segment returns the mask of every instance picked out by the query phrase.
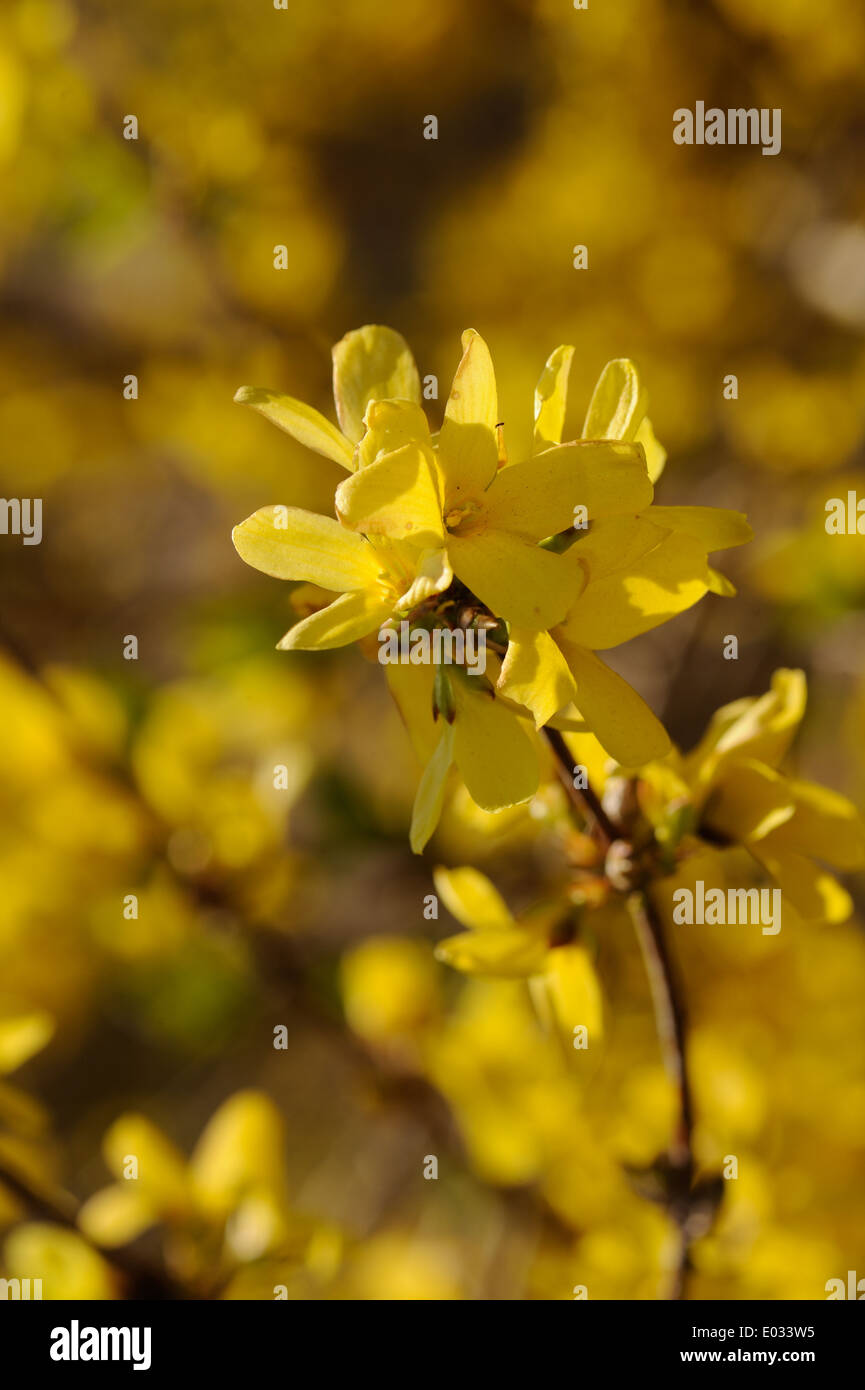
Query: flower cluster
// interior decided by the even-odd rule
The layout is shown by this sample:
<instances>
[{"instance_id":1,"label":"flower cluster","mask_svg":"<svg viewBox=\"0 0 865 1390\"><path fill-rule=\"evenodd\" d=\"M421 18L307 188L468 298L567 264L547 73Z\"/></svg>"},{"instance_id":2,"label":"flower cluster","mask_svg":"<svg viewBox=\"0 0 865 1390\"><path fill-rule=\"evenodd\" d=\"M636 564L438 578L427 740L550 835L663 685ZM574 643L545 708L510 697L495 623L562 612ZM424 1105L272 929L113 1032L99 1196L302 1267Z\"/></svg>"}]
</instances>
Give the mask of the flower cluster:
<instances>
[{"instance_id":1,"label":"flower cluster","mask_svg":"<svg viewBox=\"0 0 865 1390\"><path fill-rule=\"evenodd\" d=\"M336 488L332 518L282 504L262 508L233 530L234 543L243 560L270 575L305 585L300 600L312 609L282 637L281 649L327 649L369 639L384 627L404 621L428 629L474 627L484 632L493 657L483 677L455 665L388 667L390 686L424 765L410 829L412 848L421 851L440 818L450 771L455 766L477 806L493 812L531 799L539 784L538 729L590 729L615 761L631 769L669 753L668 734L640 696L597 655L665 622L696 603L708 590L729 595L733 586L709 564L709 553L748 541L751 531L741 514L716 508L654 506L652 488L666 461L648 419L646 395L631 361L610 361L596 385L579 439L562 442L572 348L560 346L549 357L535 391L532 457L518 462L507 459L491 355L481 335L468 329L440 430L432 432L421 405L420 375L404 339L390 328L367 326L346 335L333 351L337 427L302 401L245 386L236 395L303 444L342 466L349 476Z\"/></svg>"}]
</instances>

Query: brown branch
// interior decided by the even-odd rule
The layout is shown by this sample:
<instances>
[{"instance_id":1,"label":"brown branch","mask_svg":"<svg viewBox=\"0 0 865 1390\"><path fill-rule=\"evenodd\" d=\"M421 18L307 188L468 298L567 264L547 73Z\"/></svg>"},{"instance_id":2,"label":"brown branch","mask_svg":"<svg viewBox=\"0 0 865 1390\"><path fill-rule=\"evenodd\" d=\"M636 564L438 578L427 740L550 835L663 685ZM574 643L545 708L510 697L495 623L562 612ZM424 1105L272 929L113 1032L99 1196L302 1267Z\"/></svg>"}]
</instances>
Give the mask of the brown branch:
<instances>
[{"instance_id":1,"label":"brown branch","mask_svg":"<svg viewBox=\"0 0 865 1390\"><path fill-rule=\"evenodd\" d=\"M574 785L574 759L561 733L546 726L543 731L556 761L556 770L569 799L591 831L595 830L602 841L605 850L621 835L605 811L599 799L591 787L579 788Z\"/></svg>"},{"instance_id":2,"label":"brown branch","mask_svg":"<svg viewBox=\"0 0 865 1390\"><path fill-rule=\"evenodd\" d=\"M679 1253L669 1297L683 1298L689 1265L691 1195L694 1173L693 1137L694 1119L693 1100L687 1066L686 1041L687 1017L678 974L668 948L661 920L647 894L641 891L629 895L628 906L645 964L653 1004L656 1026L665 1068L676 1089L678 1104L677 1122L667 1153L669 1169L669 1210L679 1229Z\"/></svg>"},{"instance_id":3,"label":"brown branch","mask_svg":"<svg viewBox=\"0 0 865 1390\"><path fill-rule=\"evenodd\" d=\"M664 1202L678 1230L679 1246L668 1297L678 1300L684 1296L693 1226L692 1190L695 1166L693 1152L694 1109L686 1058L686 1013L679 979L658 915L645 891L630 892L627 902L647 972L657 1032L665 1068L676 1089L678 1113L675 1130L666 1155L664 1178ZM624 834L606 812L592 787L581 788L574 786L574 760L560 732L547 728L543 729L554 756L558 774L571 803L606 852Z\"/></svg>"}]
</instances>

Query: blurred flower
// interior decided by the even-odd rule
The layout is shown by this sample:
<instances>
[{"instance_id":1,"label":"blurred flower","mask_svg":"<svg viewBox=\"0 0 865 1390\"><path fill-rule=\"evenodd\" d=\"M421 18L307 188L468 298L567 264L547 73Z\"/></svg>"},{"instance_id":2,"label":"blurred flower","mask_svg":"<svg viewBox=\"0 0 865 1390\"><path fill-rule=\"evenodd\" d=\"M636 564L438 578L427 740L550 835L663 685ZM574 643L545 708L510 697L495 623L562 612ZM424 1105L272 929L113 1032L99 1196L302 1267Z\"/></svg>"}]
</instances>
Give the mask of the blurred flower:
<instances>
[{"instance_id":1,"label":"blurred flower","mask_svg":"<svg viewBox=\"0 0 865 1390\"><path fill-rule=\"evenodd\" d=\"M846 798L816 784L791 777L778 770L802 720L806 702L806 681L802 671L781 669L774 674L771 689L762 697L745 697L717 710L699 744L685 757L674 752L666 762L641 772L641 805L664 838L672 836L684 858L701 840L722 848L741 846L781 889L785 900L806 920L843 921L853 909L850 896L822 864L851 870L865 866L865 824L854 805Z\"/></svg>"},{"instance_id":2,"label":"blurred flower","mask_svg":"<svg viewBox=\"0 0 865 1390\"><path fill-rule=\"evenodd\" d=\"M576 942L574 925L567 910L557 903L542 907L515 920L489 878L472 868L451 869L437 868L434 874L435 887L450 912L469 930L438 942L435 956L464 973L501 978L526 978L536 986L535 995L552 1013L567 1038L572 1039L576 1027L582 1027L594 1042L602 1032L601 996L599 983L585 946Z\"/></svg>"},{"instance_id":3,"label":"blurred flower","mask_svg":"<svg viewBox=\"0 0 865 1390\"><path fill-rule=\"evenodd\" d=\"M168 1257L186 1276L200 1281L280 1249L303 1229L290 1210L283 1166L283 1122L273 1103L260 1092L239 1092L222 1105L209 1122L188 1162L146 1117L132 1114L118 1119L105 1136L102 1152L117 1182L90 1197L78 1216L82 1231L98 1245L110 1247L124 1245L155 1224L165 1225L169 1240Z\"/></svg>"}]
</instances>

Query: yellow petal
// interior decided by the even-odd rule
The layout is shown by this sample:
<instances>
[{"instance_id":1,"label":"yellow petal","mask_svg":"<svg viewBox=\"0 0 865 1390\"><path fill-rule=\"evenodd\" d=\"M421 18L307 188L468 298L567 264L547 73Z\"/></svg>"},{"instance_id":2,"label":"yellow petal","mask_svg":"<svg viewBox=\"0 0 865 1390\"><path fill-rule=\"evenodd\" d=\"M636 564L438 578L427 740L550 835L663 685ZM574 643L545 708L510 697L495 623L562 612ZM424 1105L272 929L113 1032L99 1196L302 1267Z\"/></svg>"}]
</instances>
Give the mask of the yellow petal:
<instances>
[{"instance_id":1,"label":"yellow petal","mask_svg":"<svg viewBox=\"0 0 865 1390\"><path fill-rule=\"evenodd\" d=\"M736 596L737 590L729 578L719 571L709 565L707 570L708 574L708 586L710 591L722 597L732 597Z\"/></svg>"},{"instance_id":2,"label":"yellow petal","mask_svg":"<svg viewBox=\"0 0 865 1390\"><path fill-rule=\"evenodd\" d=\"M425 447L431 447L430 431L426 417L421 407L413 402L402 400L370 401L365 415L366 431L357 449L358 466L364 467L373 462L383 454L390 453L413 441Z\"/></svg>"},{"instance_id":3,"label":"yellow petal","mask_svg":"<svg viewBox=\"0 0 865 1390\"><path fill-rule=\"evenodd\" d=\"M846 921L854 907L849 894L833 876L804 856L787 850L767 850L764 842L749 847L754 858L765 867L781 888L783 894L802 917L810 921L836 923Z\"/></svg>"},{"instance_id":4,"label":"yellow petal","mask_svg":"<svg viewBox=\"0 0 865 1390\"><path fill-rule=\"evenodd\" d=\"M556 644L547 632L511 627L507 651L496 686L499 693L530 710L539 729L557 712L575 700L575 685L565 660Z\"/></svg>"},{"instance_id":5,"label":"yellow petal","mask_svg":"<svg viewBox=\"0 0 865 1390\"><path fill-rule=\"evenodd\" d=\"M375 581L382 567L374 549L360 537L339 524L336 520L297 508L280 505L263 507L233 529L232 539L238 553L246 563L276 578L314 583L333 591L360 589Z\"/></svg>"},{"instance_id":6,"label":"yellow petal","mask_svg":"<svg viewBox=\"0 0 865 1390\"><path fill-rule=\"evenodd\" d=\"M587 1028L589 1046L601 1039L603 1018L601 989L594 966L586 950L577 944L551 949L546 958L545 982L557 1021L565 1034L572 1039L575 1027Z\"/></svg>"},{"instance_id":7,"label":"yellow petal","mask_svg":"<svg viewBox=\"0 0 865 1390\"><path fill-rule=\"evenodd\" d=\"M420 854L434 831L441 816L449 771L453 760L454 742L454 725L445 723L442 728L437 745L423 772L414 801L410 831L410 846L413 853Z\"/></svg>"},{"instance_id":8,"label":"yellow petal","mask_svg":"<svg viewBox=\"0 0 865 1390\"><path fill-rule=\"evenodd\" d=\"M524 929L515 927L511 930L493 930L481 933L469 932L457 934L440 942L435 952L437 958L454 968L469 974L501 978L525 978L533 974L542 966L546 953L545 943Z\"/></svg>"},{"instance_id":9,"label":"yellow petal","mask_svg":"<svg viewBox=\"0 0 865 1390\"><path fill-rule=\"evenodd\" d=\"M563 652L577 686L576 702L589 727L609 754L624 767L633 768L666 755L671 747L669 738L661 723L642 699L624 679L604 665L594 653L570 643L557 632L556 639Z\"/></svg>"},{"instance_id":10,"label":"yellow petal","mask_svg":"<svg viewBox=\"0 0 865 1390\"><path fill-rule=\"evenodd\" d=\"M364 418L369 401L395 398L415 402L421 400L420 383L416 365L404 338L392 329L377 325L367 325L345 335L332 349L334 393L338 417L343 433L354 443L359 442L364 432Z\"/></svg>"},{"instance_id":11,"label":"yellow petal","mask_svg":"<svg viewBox=\"0 0 865 1390\"><path fill-rule=\"evenodd\" d=\"M583 427L582 438L588 440L633 440L646 412L647 398L641 387L636 367L629 359L614 359L605 366L595 388Z\"/></svg>"},{"instance_id":12,"label":"yellow petal","mask_svg":"<svg viewBox=\"0 0 865 1390\"><path fill-rule=\"evenodd\" d=\"M462 334L463 355L455 376L447 404L439 441L438 461L445 483L445 496L448 507L453 507L463 500L481 493L495 475L498 465L496 426L498 422L496 385L493 366L488 347L479 334L470 329Z\"/></svg>"},{"instance_id":13,"label":"yellow petal","mask_svg":"<svg viewBox=\"0 0 865 1390\"><path fill-rule=\"evenodd\" d=\"M433 717L433 691L434 673L432 665L417 665L390 663L384 667L388 685L419 761L425 765L431 757L440 737L441 725Z\"/></svg>"},{"instance_id":14,"label":"yellow petal","mask_svg":"<svg viewBox=\"0 0 865 1390\"><path fill-rule=\"evenodd\" d=\"M684 611L702 598L708 589L708 575L704 549L699 542L684 534L668 534L632 566L597 580L590 580L571 608L561 630L570 641L592 649L608 649L644 633Z\"/></svg>"},{"instance_id":15,"label":"yellow petal","mask_svg":"<svg viewBox=\"0 0 865 1390\"><path fill-rule=\"evenodd\" d=\"M42 1295L44 1299L54 1301L103 1301L120 1297L110 1266L78 1234L47 1222L33 1222L20 1225L8 1235L4 1247L4 1274L9 1278L23 1279L36 1277L42 1279Z\"/></svg>"},{"instance_id":16,"label":"yellow petal","mask_svg":"<svg viewBox=\"0 0 865 1390\"><path fill-rule=\"evenodd\" d=\"M770 837L771 846L793 850L844 869L858 869L865 865L865 825L855 805L844 796L814 783L784 779L786 788L795 808L793 816L777 834Z\"/></svg>"},{"instance_id":17,"label":"yellow petal","mask_svg":"<svg viewBox=\"0 0 865 1390\"><path fill-rule=\"evenodd\" d=\"M773 673L771 689L761 697L747 697L733 702L716 710L699 745L688 755L687 762L692 777L709 778L721 757L732 756L753 758L776 767L789 748L804 714L807 698L807 686L804 671L782 668Z\"/></svg>"},{"instance_id":18,"label":"yellow petal","mask_svg":"<svg viewBox=\"0 0 865 1390\"><path fill-rule=\"evenodd\" d=\"M741 843L760 840L791 820L795 811L787 780L765 765L752 759L737 759L726 764L719 773L703 808L702 820L719 833Z\"/></svg>"},{"instance_id":19,"label":"yellow petal","mask_svg":"<svg viewBox=\"0 0 865 1390\"><path fill-rule=\"evenodd\" d=\"M196 1146L190 1161L190 1171L198 1200L211 1212L229 1211L239 1195L253 1185L274 1192L282 1192L285 1184L284 1164L284 1123L280 1112L268 1096L253 1090L244 1090L236 1093L221 1105L209 1121Z\"/></svg>"},{"instance_id":20,"label":"yellow petal","mask_svg":"<svg viewBox=\"0 0 865 1390\"><path fill-rule=\"evenodd\" d=\"M450 913L464 926L480 931L503 930L509 929L515 925L513 917L502 897L489 879L479 871L471 867L461 867L453 869L437 867L433 874L436 891Z\"/></svg>"},{"instance_id":21,"label":"yellow petal","mask_svg":"<svg viewBox=\"0 0 865 1390\"><path fill-rule=\"evenodd\" d=\"M294 398L257 387L243 386L233 396L236 403L247 404L306 447L330 459L350 471L354 469L353 449L349 440L317 410Z\"/></svg>"},{"instance_id":22,"label":"yellow petal","mask_svg":"<svg viewBox=\"0 0 865 1390\"><path fill-rule=\"evenodd\" d=\"M667 457L666 451L656 438L653 427L647 416L638 428L634 437L634 442L642 446L646 457L649 476L653 484L657 482L663 472Z\"/></svg>"},{"instance_id":23,"label":"yellow petal","mask_svg":"<svg viewBox=\"0 0 865 1390\"><path fill-rule=\"evenodd\" d=\"M565 530L574 524L576 507L585 507L587 518L639 512L649 507L653 494L642 451L634 444L579 442L549 448L528 461L505 468L499 473L484 499L484 510L490 526L515 533L537 541Z\"/></svg>"},{"instance_id":24,"label":"yellow petal","mask_svg":"<svg viewBox=\"0 0 865 1390\"><path fill-rule=\"evenodd\" d=\"M11 1006L5 1006L0 1013L0 1074L6 1074L15 1070L44 1047L54 1033L54 1024L51 1016L42 1010Z\"/></svg>"},{"instance_id":25,"label":"yellow petal","mask_svg":"<svg viewBox=\"0 0 865 1390\"><path fill-rule=\"evenodd\" d=\"M561 344L549 357L535 389L534 400L534 447L536 451L550 444L558 444L561 440L567 403L568 380L575 347Z\"/></svg>"},{"instance_id":26,"label":"yellow petal","mask_svg":"<svg viewBox=\"0 0 865 1390\"><path fill-rule=\"evenodd\" d=\"M516 716L489 693L473 694L464 679L452 682L457 711L454 726L454 759L473 801L484 810L495 811L530 799L538 789L539 771L536 749Z\"/></svg>"},{"instance_id":27,"label":"yellow petal","mask_svg":"<svg viewBox=\"0 0 865 1390\"><path fill-rule=\"evenodd\" d=\"M436 479L428 451L412 442L360 469L337 488L335 502L337 514L345 526L368 535L383 535L395 539L410 538L420 546L433 546L444 538L441 503Z\"/></svg>"},{"instance_id":28,"label":"yellow petal","mask_svg":"<svg viewBox=\"0 0 865 1390\"><path fill-rule=\"evenodd\" d=\"M583 570L589 581L593 582L608 575L633 569L643 557L663 540L668 533L665 529L652 523L650 518L654 509L650 508L640 516L611 516L595 520L585 534L579 535L562 557L569 566L577 566Z\"/></svg>"},{"instance_id":29,"label":"yellow petal","mask_svg":"<svg viewBox=\"0 0 865 1390\"><path fill-rule=\"evenodd\" d=\"M343 594L325 608L303 619L287 632L277 645L279 650L326 650L345 646L377 630L393 611L393 601L381 598L377 592L360 591Z\"/></svg>"},{"instance_id":30,"label":"yellow petal","mask_svg":"<svg viewBox=\"0 0 865 1390\"><path fill-rule=\"evenodd\" d=\"M134 1182L128 1181L112 1185L96 1193L84 1204L79 1213L78 1224L86 1236L97 1244L110 1248L124 1245L135 1239L158 1221L160 1213L156 1206L139 1190Z\"/></svg>"},{"instance_id":31,"label":"yellow petal","mask_svg":"<svg viewBox=\"0 0 865 1390\"><path fill-rule=\"evenodd\" d=\"M574 593L574 576L562 563L562 557L529 544L505 532L490 530L465 537L449 536L447 544L449 556L454 572L495 615L521 627L533 629L547 628L561 621L572 604Z\"/></svg>"},{"instance_id":32,"label":"yellow petal","mask_svg":"<svg viewBox=\"0 0 865 1390\"><path fill-rule=\"evenodd\" d=\"M407 612L434 595L447 589L453 581L453 572L445 549L436 548L422 552L416 563L416 576L409 588L396 600L395 607L399 612Z\"/></svg>"},{"instance_id":33,"label":"yellow petal","mask_svg":"<svg viewBox=\"0 0 865 1390\"><path fill-rule=\"evenodd\" d=\"M143 1115L131 1113L119 1118L108 1130L103 1141L103 1151L107 1166L115 1178L130 1185L130 1190L138 1191L158 1212L184 1210L188 1205L189 1196L184 1157L156 1126ZM126 1176L136 1170L130 1160L137 1161L137 1176Z\"/></svg>"},{"instance_id":34,"label":"yellow petal","mask_svg":"<svg viewBox=\"0 0 865 1390\"><path fill-rule=\"evenodd\" d=\"M753 531L742 513L726 509L696 506L679 506L665 507L652 505L647 518L657 525L691 536L701 542L707 552L738 546L749 542L753 537Z\"/></svg>"}]
</instances>

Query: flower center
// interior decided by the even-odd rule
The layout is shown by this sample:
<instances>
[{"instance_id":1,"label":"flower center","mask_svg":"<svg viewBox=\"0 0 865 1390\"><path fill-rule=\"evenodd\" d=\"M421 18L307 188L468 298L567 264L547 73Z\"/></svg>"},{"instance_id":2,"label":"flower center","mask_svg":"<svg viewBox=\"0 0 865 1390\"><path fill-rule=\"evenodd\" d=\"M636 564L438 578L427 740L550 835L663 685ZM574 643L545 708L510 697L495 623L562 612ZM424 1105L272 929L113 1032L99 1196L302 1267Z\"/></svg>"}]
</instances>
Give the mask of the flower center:
<instances>
[{"instance_id":1,"label":"flower center","mask_svg":"<svg viewBox=\"0 0 865 1390\"><path fill-rule=\"evenodd\" d=\"M468 501L453 506L446 512L444 518L446 527L451 533L465 534L474 528L482 510L480 502Z\"/></svg>"}]
</instances>

